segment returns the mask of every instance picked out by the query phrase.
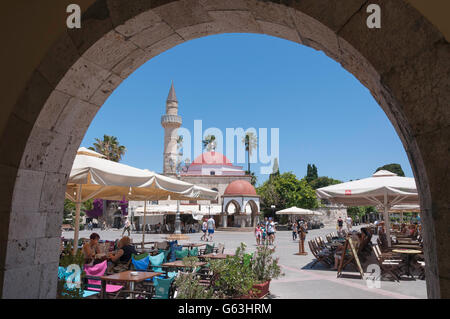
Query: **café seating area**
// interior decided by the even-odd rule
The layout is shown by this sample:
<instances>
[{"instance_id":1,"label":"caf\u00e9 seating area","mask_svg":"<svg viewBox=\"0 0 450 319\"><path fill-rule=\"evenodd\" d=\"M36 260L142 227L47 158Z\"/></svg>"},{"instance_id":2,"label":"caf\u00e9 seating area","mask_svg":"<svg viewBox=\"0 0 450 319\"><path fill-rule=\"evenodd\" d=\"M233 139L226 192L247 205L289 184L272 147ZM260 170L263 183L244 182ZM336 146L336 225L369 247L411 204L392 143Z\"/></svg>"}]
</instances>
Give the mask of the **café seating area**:
<instances>
[{"instance_id":1,"label":"caf\u00e9 seating area","mask_svg":"<svg viewBox=\"0 0 450 319\"><path fill-rule=\"evenodd\" d=\"M404 225L400 228L394 228L391 232L391 245L389 246L385 231L381 230L378 234L376 241L372 241L373 227L361 228L361 232L354 232L350 233L343 231L339 233L335 232L326 235L325 239L319 236L308 241L309 248L315 259L309 268L312 268L318 264L330 269L335 264L336 252L345 245L346 241L350 238L357 239L356 252L358 259L362 265L363 271L367 271L367 266L375 262L379 266L381 278L387 278L399 282L400 280L411 279L425 280L425 264L423 252L423 242L417 225ZM352 258L352 262L348 263L353 266L351 270L357 269L356 259ZM346 254L352 256L353 252L347 248Z\"/></svg>"},{"instance_id":2,"label":"caf\u00e9 seating area","mask_svg":"<svg viewBox=\"0 0 450 319\"><path fill-rule=\"evenodd\" d=\"M133 244L138 254L133 254L129 262L118 272L108 271L107 254L117 249L116 241L100 241L99 246L102 253L97 255L94 264L84 264L82 269L85 274L78 279L83 281L84 292L81 298L99 299L121 299L126 298L137 299L170 299L175 297L177 292L175 281L176 277L185 272L193 272L205 287L211 285L212 275L209 266L209 259L225 259L228 254L224 254L225 245L221 243L216 244L196 243L184 243L180 244L176 241L147 242ZM58 276L61 281L66 280L68 276L72 275L73 271L69 266L65 268L60 266ZM198 257L194 270L187 268L183 261L184 257ZM70 240L62 239L62 245L66 248L74 243ZM80 249L86 239L80 239L78 243Z\"/></svg>"}]
</instances>

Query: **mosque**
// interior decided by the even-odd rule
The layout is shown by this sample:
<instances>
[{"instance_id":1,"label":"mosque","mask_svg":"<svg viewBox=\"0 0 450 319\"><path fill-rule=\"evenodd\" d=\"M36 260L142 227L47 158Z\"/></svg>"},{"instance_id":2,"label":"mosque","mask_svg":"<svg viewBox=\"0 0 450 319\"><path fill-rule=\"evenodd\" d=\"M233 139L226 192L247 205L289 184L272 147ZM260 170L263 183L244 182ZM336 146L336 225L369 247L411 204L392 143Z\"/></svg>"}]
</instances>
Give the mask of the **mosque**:
<instances>
[{"instance_id":1,"label":"mosque","mask_svg":"<svg viewBox=\"0 0 450 319\"><path fill-rule=\"evenodd\" d=\"M216 227L226 228L235 227L252 227L258 222L260 209L260 199L251 183L251 176L247 175L241 166L236 166L224 155L213 150L205 152L197 157L190 163L186 165L182 171L177 173L177 163L179 159L178 150L178 129L182 123L182 119L178 112L178 100L172 82L166 102L166 113L161 116L161 123L164 133L163 170L162 174L217 191L219 195L215 201L203 200L180 201L180 214L191 214L194 220L198 221L207 216L212 216L216 222ZM176 209L176 201L166 200L147 202L146 211L149 215L150 224L164 223L167 215L175 214ZM135 216L142 216L144 202L129 202L129 211L133 212ZM135 220L142 223L142 218Z\"/></svg>"}]
</instances>

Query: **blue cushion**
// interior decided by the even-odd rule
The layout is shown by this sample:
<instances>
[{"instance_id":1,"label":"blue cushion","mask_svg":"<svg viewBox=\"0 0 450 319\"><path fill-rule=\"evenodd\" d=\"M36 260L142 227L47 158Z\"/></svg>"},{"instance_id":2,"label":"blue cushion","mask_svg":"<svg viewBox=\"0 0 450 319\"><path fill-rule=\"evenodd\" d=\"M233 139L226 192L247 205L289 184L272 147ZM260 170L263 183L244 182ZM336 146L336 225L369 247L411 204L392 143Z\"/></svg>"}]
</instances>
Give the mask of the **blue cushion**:
<instances>
[{"instance_id":1,"label":"blue cushion","mask_svg":"<svg viewBox=\"0 0 450 319\"><path fill-rule=\"evenodd\" d=\"M147 256L146 257L140 260L135 260L132 256L132 263L135 269L138 270L147 270L150 262L150 258L151 257Z\"/></svg>"},{"instance_id":2,"label":"blue cushion","mask_svg":"<svg viewBox=\"0 0 450 319\"><path fill-rule=\"evenodd\" d=\"M169 262L175 261L176 260L176 256L175 251L180 251L182 250L182 246L177 246L173 245L171 248L170 254L169 257Z\"/></svg>"},{"instance_id":3,"label":"blue cushion","mask_svg":"<svg viewBox=\"0 0 450 319\"><path fill-rule=\"evenodd\" d=\"M173 278L163 279L156 279L154 280L155 292L154 299L168 299L169 295L169 290L171 285L175 278L171 277Z\"/></svg>"},{"instance_id":4,"label":"blue cushion","mask_svg":"<svg viewBox=\"0 0 450 319\"><path fill-rule=\"evenodd\" d=\"M189 256L198 256L199 252L197 247L194 248L189 251Z\"/></svg>"},{"instance_id":5,"label":"blue cushion","mask_svg":"<svg viewBox=\"0 0 450 319\"><path fill-rule=\"evenodd\" d=\"M157 255L153 256L149 256L150 262L152 266L159 266L163 263L164 259L164 253L160 253ZM153 271L158 272L163 272L162 268L160 267L152 267Z\"/></svg>"}]
</instances>

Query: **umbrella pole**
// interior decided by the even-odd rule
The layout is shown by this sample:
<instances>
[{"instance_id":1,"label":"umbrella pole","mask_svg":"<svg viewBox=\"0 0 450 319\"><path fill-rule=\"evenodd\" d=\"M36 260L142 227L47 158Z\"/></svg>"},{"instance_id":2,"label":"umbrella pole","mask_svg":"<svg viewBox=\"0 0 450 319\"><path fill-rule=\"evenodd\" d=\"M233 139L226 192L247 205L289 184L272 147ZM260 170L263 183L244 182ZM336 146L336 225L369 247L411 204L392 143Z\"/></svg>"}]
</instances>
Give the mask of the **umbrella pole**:
<instances>
[{"instance_id":1,"label":"umbrella pole","mask_svg":"<svg viewBox=\"0 0 450 319\"><path fill-rule=\"evenodd\" d=\"M144 214L143 218L142 233L142 250L144 247L145 237L145 233L146 217L146 199L144 202Z\"/></svg>"},{"instance_id":2,"label":"umbrella pole","mask_svg":"<svg viewBox=\"0 0 450 319\"><path fill-rule=\"evenodd\" d=\"M177 200L177 209L176 213L175 228L175 234L181 234L180 223L181 223L180 218L180 202L181 201Z\"/></svg>"},{"instance_id":3,"label":"umbrella pole","mask_svg":"<svg viewBox=\"0 0 450 319\"><path fill-rule=\"evenodd\" d=\"M78 187L76 199L75 205L76 204L75 226L74 233L74 238L73 249L72 254L75 255L77 251L78 247L79 231L80 210L81 206L81 183Z\"/></svg>"},{"instance_id":4,"label":"umbrella pole","mask_svg":"<svg viewBox=\"0 0 450 319\"><path fill-rule=\"evenodd\" d=\"M384 199L384 212L385 220L386 234L388 243L388 247L391 247L390 227L390 220L388 211L387 194L387 190L385 190Z\"/></svg>"}]
</instances>

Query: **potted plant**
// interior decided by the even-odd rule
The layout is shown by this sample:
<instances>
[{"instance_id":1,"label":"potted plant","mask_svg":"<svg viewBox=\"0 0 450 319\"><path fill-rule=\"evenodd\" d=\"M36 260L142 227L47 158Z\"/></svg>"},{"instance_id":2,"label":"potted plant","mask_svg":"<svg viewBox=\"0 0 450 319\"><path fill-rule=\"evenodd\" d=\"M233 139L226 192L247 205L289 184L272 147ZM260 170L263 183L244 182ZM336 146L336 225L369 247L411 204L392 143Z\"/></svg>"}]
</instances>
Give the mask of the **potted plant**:
<instances>
[{"instance_id":1,"label":"potted plant","mask_svg":"<svg viewBox=\"0 0 450 319\"><path fill-rule=\"evenodd\" d=\"M66 272L67 267L73 265L77 265L81 269L83 269L84 263L84 253L79 249L75 255L72 254L72 246L70 243L62 252L60 257L59 266L63 268L58 271L57 298L62 299L82 298L84 293L83 282L82 278L83 278L85 274L83 270L78 278L80 281L80 287L71 287L66 280L70 279L66 276L71 275ZM77 277L72 278L76 279Z\"/></svg>"},{"instance_id":2,"label":"potted plant","mask_svg":"<svg viewBox=\"0 0 450 319\"><path fill-rule=\"evenodd\" d=\"M195 265L198 260L198 258L194 256L190 257L186 257L183 259L183 263L186 267L184 269L185 272L180 272L175 280L175 284L177 293L176 298L179 299L212 299L217 298L212 288L207 288L200 284L200 280L196 274L196 267Z\"/></svg>"},{"instance_id":3,"label":"potted plant","mask_svg":"<svg viewBox=\"0 0 450 319\"><path fill-rule=\"evenodd\" d=\"M214 275L214 280L213 287L220 298L249 298L249 294L253 286L256 282L256 278L252 268L251 263L244 262L245 256L245 244L241 243L241 247L238 247L234 256L229 256L224 260L217 260L211 261L211 270Z\"/></svg>"},{"instance_id":4,"label":"potted plant","mask_svg":"<svg viewBox=\"0 0 450 319\"><path fill-rule=\"evenodd\" d=\"M269 292L269 288L271 279L275 279L280 277L284 275L281 271L281 269L278 263L279 259L273 257L275 250L274 248L270 248L266 242L264 245L258 247L256 252L253 257L251 264L252 270L255 276L257 282L253 286L251 291L255 298L262 298L266 296Z\"/></svg>"}]
</instances>

